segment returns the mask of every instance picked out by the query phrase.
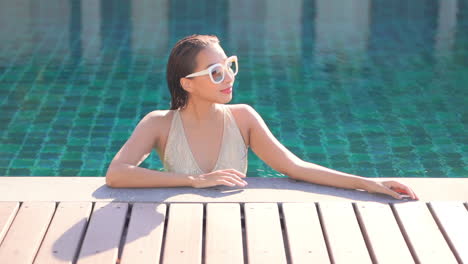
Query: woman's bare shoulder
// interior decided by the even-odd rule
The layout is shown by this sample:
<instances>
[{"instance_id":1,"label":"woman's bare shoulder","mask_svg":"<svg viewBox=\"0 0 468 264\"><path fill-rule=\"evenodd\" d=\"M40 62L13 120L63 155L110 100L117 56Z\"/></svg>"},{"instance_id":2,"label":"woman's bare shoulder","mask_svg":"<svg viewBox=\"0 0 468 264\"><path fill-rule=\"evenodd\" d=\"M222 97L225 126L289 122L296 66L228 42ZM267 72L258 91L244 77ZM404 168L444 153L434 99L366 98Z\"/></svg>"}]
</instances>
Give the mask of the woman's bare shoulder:
<instances>
[{"instance_id":1,"label":"woman's bare shoulder","mask_svg":"<svg viewBox=\"0 0 468 264\"><path fill-rule=\"evenodd\" d=\"M235 104L231 105L227 105L236 119L237 120L250 123L251 122L255 122L257 118L258 120L259 115L253 107L247 104Z\"/></svg>"},{"instance_id":2,"label":"woman's bare shoulder","mask_svg":"<svg viewBox=\"0 0 468 264\"><path fill-rule=\"evenodd\" d=\"M164 121L167 119L171 119L174 111L172 110L154 110L148 113L147 113L143 119L148 119L153 120Z\"/></svg>"},{"instance_id":3,"label":"woman's bare shoulder","mask_svg":"<svg viewBox=\"0 0 468 264\"><path fill-rule=\"evenodd\" d=\"M163 128L170 127L172 119L174 112L173 110L155 110L148 113L141 119L140 123L145 125L146 126L152 127L160 129Z\"/></svg>"},{"instance_id":4,"label":"woman's bare shoulder","mask_svg":"<svg viewBox=\"0 0 468 264\"><path fill-rule=\"evenodd\" d=\"M262 119L260 116L253 107L247 104L234 104L228 106L231 111L232 114L236 120L239 127L245 131L250 131L252 127L256 127L261 121Z\"/></svg>"},{"instance_id":5,"label":"woman's bare shoulder","mask_svg":"<svg viewBox=\"0 0 468 264\"><path fill-rule=\"evenodd\" d=\"M251 106L247 104L230 104L232 105L227 105L231 111L234 115L239 115L245 117L249 115L252 115L252 113L256 113L255 109Z\"/></svg>"},{"instance_id":6,"label":"woman's bare shoulder","mask_svg":"<svg viewBox=\"0 0 468 264\"><path fill-rule=\"evenodd\" d=\"M154 147L158 147L161 142L165 142L171 126L172 119L174 114L174 110L155 110L148 113L144 116L136 127L135 132L140 138L144 138L146 136L155 142L156 146Z\"/></svg>"}]
</instances>

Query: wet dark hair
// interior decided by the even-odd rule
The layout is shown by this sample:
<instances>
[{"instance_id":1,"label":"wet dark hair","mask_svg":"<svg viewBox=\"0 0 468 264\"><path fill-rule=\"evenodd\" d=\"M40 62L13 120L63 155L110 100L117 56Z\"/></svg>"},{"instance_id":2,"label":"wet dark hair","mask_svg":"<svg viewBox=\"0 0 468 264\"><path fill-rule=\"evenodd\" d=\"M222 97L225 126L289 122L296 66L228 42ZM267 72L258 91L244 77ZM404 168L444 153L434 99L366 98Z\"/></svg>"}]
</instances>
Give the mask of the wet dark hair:
<instances>
[{"instance_id":1,"label":"wet dark hair","mask_svg":"<svg viewBox=\"0 0 468 264\"><path fill-rule=\"evenodd\" d=\"M213 35L191 35L179 40L175 45L172 50L168 60L166 72L166 79L171 95L171 110L175 110L186 106L188 99L188 94L182 87L180 83L180 79L192 73L196 67L196 57L199 52L210 45L219 43L218 37Z\"/></svg>"}]
</instances>

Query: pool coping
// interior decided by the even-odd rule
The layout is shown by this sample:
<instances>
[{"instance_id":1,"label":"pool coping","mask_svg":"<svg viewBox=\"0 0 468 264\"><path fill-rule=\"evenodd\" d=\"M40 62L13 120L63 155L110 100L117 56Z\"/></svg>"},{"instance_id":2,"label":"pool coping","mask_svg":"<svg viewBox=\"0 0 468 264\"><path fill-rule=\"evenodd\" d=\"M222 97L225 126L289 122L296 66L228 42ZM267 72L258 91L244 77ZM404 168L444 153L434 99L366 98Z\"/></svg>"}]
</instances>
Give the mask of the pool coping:
<instances>
[{"instance_id":1,"label":"pool coping","mask_svg":"<svg viewBox=\"0 0 468 264\"><path fill-rule=\"evenodd\" d=\"M247 178L249 185L244 188L233 188L225 186L219 186L201 189L183 187L171 188L111 188L106 185L104 177L7 177L0 177L0 201L97 201L136 202L200 203L227 202L303 202L336 201L370 202L393 203L402 201L379 194L371 194L363 191L342 189L297 181L287 178ZM434 201L468 201L468 178L378 178L388 180L396 180L409 185L423 202Z\"/></svg>"}]
</instances>

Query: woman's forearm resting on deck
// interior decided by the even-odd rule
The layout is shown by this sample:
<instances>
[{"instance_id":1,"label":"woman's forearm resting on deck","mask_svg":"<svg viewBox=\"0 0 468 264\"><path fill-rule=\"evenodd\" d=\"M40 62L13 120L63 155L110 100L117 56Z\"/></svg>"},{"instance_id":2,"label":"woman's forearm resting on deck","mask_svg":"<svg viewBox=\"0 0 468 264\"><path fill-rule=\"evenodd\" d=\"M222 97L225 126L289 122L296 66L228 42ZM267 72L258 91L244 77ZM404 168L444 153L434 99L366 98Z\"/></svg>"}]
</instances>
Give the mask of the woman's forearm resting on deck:
<instances>
[{"instance_id":1,"label":"woman's forearm resting on deck","mask_svg":"<svg viewBox=\"0 0 468 264\"><path fill-rule=\"evenodd\" d=\"M341 172L318 165L301 160L301 161L296 162L294 167L286 174L293 179L304 181L317 184L349 189L361 189L365 190L366 183L370 180L362 177Z\"/></svg>"},{"instance_id":2,"label":"woman's forearm resting on deck","mask_svg":"<svg viewBox=\"0 0 468 264\"><path fill-rule=\"evenodd\" d=\"M118 188L134 188L167 187L173 187L192 186L192 178L188 175L157 171L123 163L112 163L109 167L106 176L106 183L109 187Z\"/></svg>"},{"instance_id":3,"label":"woman's forearm resting on deck","mask_svg":"<svg viewBox=\"0 0 468 264\"><path fill-rule=\"evenodd\" d=\"M381 193L389 195L397 199L402 199L405 197L417 200L419 199L412 189L398 181L390 180L376 180L337 171L318 165L297 159L295 159L294 165L290 166L285 174L294 179L317 184L349 189L360 189L372 193Z\"/></svg>"},{"instance_id":4,"label":"woman's forearm resting on deck","mask_svg":"<svg viewBox=\"0 0 468 264\"><path fill-rule=\"evenodd\" d=\"M115 162L110 165L106 175L106 184L111 187L116 188L128 188L151 187L184 187L204 188L218 185L235 186L245 187L247 183L244 179L246 175L234 169L223 169L204 174L196 174L190 175L156 171L151 170L124 163L119 163Z\"/></svg>"}]
</instances>

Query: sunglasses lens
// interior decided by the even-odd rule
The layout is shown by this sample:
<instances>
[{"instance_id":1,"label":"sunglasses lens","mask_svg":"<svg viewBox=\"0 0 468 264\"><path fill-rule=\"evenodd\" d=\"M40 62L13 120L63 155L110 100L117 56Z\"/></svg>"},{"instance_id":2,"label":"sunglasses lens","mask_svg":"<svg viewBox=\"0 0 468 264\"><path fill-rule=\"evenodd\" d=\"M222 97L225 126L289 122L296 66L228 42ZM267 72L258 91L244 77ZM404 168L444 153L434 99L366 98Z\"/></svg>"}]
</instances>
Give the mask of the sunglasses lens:
<instances>
[{"instance_id":1,"label":"sunglasses lens","mask_svg":"<svg viewBox=\"0 0 468 264\"><path fill-rule=\"evenodd\" d=\"M231 74L236 75L238 70L237 63L237 61L235 60L231 60L230 62L229 60L227 67L228 65L228 68L231 73Z\"/></svg>"},{"instance_id":2,"label":"sunglasses lens","mask_svg":"<svg viewBox=\"0 0 468 264\"><path fill-rule=\"evenodd\" d=\"M216 83L218 83L222 81L224 77L224 72L222 67L220 66L216 67L214 67L210 73L213 79Z\"/></svg>"}]
</instances>

